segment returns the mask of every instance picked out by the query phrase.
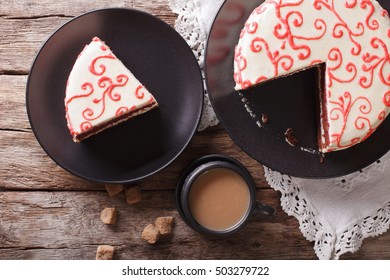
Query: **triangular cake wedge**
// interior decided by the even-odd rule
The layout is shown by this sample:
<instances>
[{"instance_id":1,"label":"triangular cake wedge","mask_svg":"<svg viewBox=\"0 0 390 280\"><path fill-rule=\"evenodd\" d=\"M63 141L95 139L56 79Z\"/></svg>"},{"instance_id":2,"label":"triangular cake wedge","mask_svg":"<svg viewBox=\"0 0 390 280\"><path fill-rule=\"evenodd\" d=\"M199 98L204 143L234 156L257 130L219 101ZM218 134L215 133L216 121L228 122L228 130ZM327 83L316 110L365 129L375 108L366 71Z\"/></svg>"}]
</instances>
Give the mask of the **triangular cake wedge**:
<instances>
[{"instance_id":1,"label":"triangular cake wedge","mask_svg":"<svg viewBox=\"0 0 390 280\"><path fill-rule=\"evenodd\" d=\"M266 0L251 13L242 30L235 50L234 63L235 90L243 90L258 84L313 67L324 69L321 73L320 98L321 118L318 146L322 153L348 148L367 139L387 117L390 111L390 25L389 14L374 0Z\"/></svg>"},{"instance_id":2,"label":"triangular cake wedge","mask_svg":"<svg viewBox=\"0 0 390 280\"><path fill-rule=\"evenodd\" d=\"M79 55L70 73L67 83L66 89L65 104L67 124L74 141L79 142L93 135L128 119L146 112L158 106L156 99L145 87L114 54L106 44L98 38L94 37L91 43L87 45Z\"/></svg>"}]
</instances>

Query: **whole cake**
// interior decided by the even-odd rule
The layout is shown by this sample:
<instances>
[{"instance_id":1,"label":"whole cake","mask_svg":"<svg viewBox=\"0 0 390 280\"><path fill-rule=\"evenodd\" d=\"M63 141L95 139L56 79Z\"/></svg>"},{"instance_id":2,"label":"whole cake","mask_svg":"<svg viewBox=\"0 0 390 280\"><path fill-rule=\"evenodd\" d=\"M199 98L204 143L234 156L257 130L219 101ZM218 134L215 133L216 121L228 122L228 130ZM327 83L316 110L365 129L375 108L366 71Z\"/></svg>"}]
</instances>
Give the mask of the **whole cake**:
<instances>
[{"instance_id":1,"label":"whole cake","mask_svg":"<svg viewBox=\"0 0 390 280\"><path fill-rule=\"evenodd\" d=\"M318 140L318 145L321 152L327 152L345 149L363 141L370 136L390 113L390 25L389 14L374 0L267 0L251 13L240 34L234 57L234 77L236 90L244 90L257 84L312 67L318 67L321 76L319 84L320 94L321 121Z\"/></svg>"},{"instance_id":2,"label":"whole cake","mask_svg":"<svg viewBox=\"0 0 390 280\"><path fill-rule=\"evenodd\" d=\"M107 45L96 36L84 49L79 55L70 73L66 88L65 104L67 124L74 141L78 142L92 135L137 115L144 113L159 105L153 96L113 53Z\"/></svg>"}]
</instances>

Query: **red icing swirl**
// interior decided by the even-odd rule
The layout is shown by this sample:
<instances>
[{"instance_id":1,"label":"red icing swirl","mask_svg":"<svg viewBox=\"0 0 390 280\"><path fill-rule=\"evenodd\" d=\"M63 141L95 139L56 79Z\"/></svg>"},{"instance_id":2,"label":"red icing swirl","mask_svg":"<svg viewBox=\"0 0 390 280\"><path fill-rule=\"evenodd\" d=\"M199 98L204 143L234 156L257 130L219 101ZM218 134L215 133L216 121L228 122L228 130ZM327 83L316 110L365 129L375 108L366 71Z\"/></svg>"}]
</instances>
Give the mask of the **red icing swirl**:
<instances>
[{"instance_id":1,"label":"red icing swirl","mask_svg":"<svg viewBox=\"0 0 390 280\"><path fill-rule=\"evenodd\" d=\"M268 44L267 41L262 38L258 37L257 37L252 40L250 47L253 52L261 52L263 49L263 45L266 53L271 62L274 66L274 76L278 76L279 74L279 64L286 71L290 70L293 65L294 61L294 59L289 55L280 55L279 51L277 51L277 50L272 53Z\"/></svg>"},{"instance_id":2,"label":"red icing swirl","mask_svg":"<svg viewBox=\"0 0 390 280\"><path fill-rule=\"evenodd\" d=\"M336 66L330 66L330 63L328 63L327 67L328 83L328 85L329 89L332 85L334 80L340 83L348 83L352 81L356 78L357 72L357 68L355 64L351 62L347 63L345 67L346 72L351 73L352 73L351 77L349 78L344 78L338 77L333 73L335 72L341 67L344 61L343 60L343 56L341 51L337 48L332 48L328 55L328 58L329 62L335 62L336 62Z\"/></svg>"},{"instance_id":3,"label":"red icing swirl","mask_svg":"<svg viewBox=\"0 0 390 280\"><path fill-rule=\"evenodd\" d=\"M100 64L98 67L100 68L100 70L99 72L96 68L96 64L98 60L103 59L115 59L115 57L111 54L107 55L99 56L93 59L89 67L89 71L93 74L97 76L103 75L104 74L106 70L106 66L104 64Z\"/></svg>"},{"instance_id":4,"label":"red icing swirl","mask_svg":"<svg viewBox=\"0 0 390 280\"><path fill-rule=\"evenodd\" d=\"M390 86L390 73L385 74L386 68L386 64L388 68L390 65L390 57L388 49L385 43L380 38L374 37L371 41L371 46L375 49L379 49L379 48L383 49L383 56L381 57L369 53L365 53L362 58L365 64L364 63L361 69L369 75L367 76L362 76L359 81L360 86L364 88L368 88L372 85L375 73L376 70L378 75L381 82L386 85Z\"/></svg>"},{"instance_id":5,"label":"red icing swirl","mask_svg":"<svg viewBox=\"0 0 390 280\"><path fill-rule=\"evenodd\" d=\"M67 107L69 103L73 100L78 98L82 98L90 96L94 92L94 88L91 82L86 82L81 85L81 89L84 91L87 91L87 93L86 93L75 95L70 98L66 101L66 110L67 112Z\"/></svg>"},{"instance_id":6,"label":"red icing swirl","mask_svg":"<svg viewBox=\"0 0 390 280\"><path fill-rule=\"evenodd\" d=\"M388 107L390 107L390 90L386 92L383 97L383 103Z\"/></svg>"},{"instance_id":7,"label":"red icing swirl","mask_svg":"<svg viewBox=\"0 0 390 280\"><path fill-rule=\"evenodd\" d=\"M118 92L113 92L116 87L122 87L126 85L128 81L128 76L124 75L125 74L121 74L116 77L116 82L113 82L111 78L104 76L98 80L98 86L104 90L102 96L98 98L93 99L93 103L97 104L101 104L101 108L99 113L97 113L91 108L86 108L82 113L85 120L91 121L95 120L99 118L104 114L106 107L106 99L107 97L111 100L115 102L121 100L121 96Z\"/></svg>"},{"instance_id":8,"label":"red icing swirl","mask_svg":"<svg viewBox=\"0 0 390 280\"><path fill-rule=\"evenodd\" d=\"M375 11L375 7L374 6L370 0L363 0L360 5L361 8L364 9L369 8L369 13L365 21L367 27L372 30L375 30L379 28L379 24L377 20L375 19L371 19L371 18Z\"/></svg>"},{"instance_id":9,"label":"red icing swirl","mask_svg":"<svg viewBox=\"0 0 390 280\"><path fill-rule=\"evenodd\" d=\"M336 107L332 109L330 113L330 119L336 121L342 119L343 126L340 132L332 134L332 138L331 141L337 144L337 147L342 148L350 147L355 144L364 140L375 131L376 127L373 127L370 120L366 115L370 113L372 109L372 105L369 99L361 96L355 99L354 100L350 92L345 92L343 96L340 96L338 102L332 101L329 102ZM354 109L359 109L360 115L356 116L353 122L356 130L367 130L368 132L360 137L352 139L349 144L343 144L342 138L343 138L348 120L351 117L350 114Z\"/></svg>"},{"instance_id":10,"label":"red icing swirl","mask_svg":"<svg viewBox=\"0 0 390 280\"><path fill-rule=\"evenodd\" d=\"M144 97L144 89L143 85L139 85L136 89L135 96L139 99L143 99Z\"/></svg>"},{"instance_id":11,"label":"red icing swirl","mask_svg":"<svg viewBox=\"0 0 390 280\"><path fill-rule=\"evenodd\" d=\"M125 114L128 110L129 109L125 106L121 106L123 107L119 107L116 112L115 115L118 116Z\"/></svg>"},{"instance_id":12,"label":"red icing swirl","mask_svg":"<svg viewBox=\"0 0 390 280\"><path fill-rule=\"evenodd\" d=\"M81 123L80 128L81 132L86 131L92 128L92 124L88 121L84 121L86 122Z\"/></svg>"}]
</instances>

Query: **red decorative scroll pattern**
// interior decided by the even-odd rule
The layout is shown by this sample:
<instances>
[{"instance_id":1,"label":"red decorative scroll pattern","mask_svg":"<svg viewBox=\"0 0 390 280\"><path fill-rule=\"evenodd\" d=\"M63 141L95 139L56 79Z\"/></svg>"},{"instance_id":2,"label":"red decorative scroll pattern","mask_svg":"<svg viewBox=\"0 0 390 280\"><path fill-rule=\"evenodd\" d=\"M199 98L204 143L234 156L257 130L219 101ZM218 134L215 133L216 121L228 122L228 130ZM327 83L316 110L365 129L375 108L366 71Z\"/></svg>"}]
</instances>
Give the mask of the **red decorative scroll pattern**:
<instances>
[{"instance_id":1,"label":"red decorative scroll pattern","mask_svg":"<svg viewBox=\"0 0 390 280\"><path fill-rule=\"evenodd\" d=\"M92 128L92 126L91 122L87 121L86 121L82 123L81 122L80 128L81 132L87 131L88 130Z\"/></svg>"},{"instance_id":2,"label":"red decorative scroll pattern","mask_svg":"<svg viewBox=\"0 0 390 280\"><path fill-rule=\"evenodd\" d=\"M343 59L343 55L339 48L332 48L328 55L328 61L331 62L336 62L336 65L332 66L331 67L329 62L327 65L326 72L327 70L328 83L327 88L331 88L334 80L340 83L348 83L352 81L356 78L357 74L357 68L355 64L351 62L347 63L345 67L346 72L351 73L352 73L351 77L349 78L344 78L338 77L333 73L337 70L342 66L344 62Z\"/></svg>"},{"instance_id":3,"label":"red decorative scroll pattern","mask_svg":"<svg viewBox=\"0 0 390 280\"><path fill-rule=\"evenodd\" d=\"M89 67L89 71L93 74L97 76L103 75L104 74L106 70L106 66L104 64L100 64L99 66L100 70L99 72L96 68L96 64L98 60L103 59L115 59L115 58L112 54L108 54L110 55L99 56L93 59Z\"/></svg>"},{"instance_id":4,"label":"red decorative scroll pattern","mask_svg":"<svg viewBox=\"0 0 390 280\"><path fill-rule=\"evenodd\" d=\"M362 76L359 81L360 87L367 88L371 87L374 78L375 70L378 69L378 76L381 82L386 85L390 87L390 73L385 74L385 66L390 67L390 55L387 47L385 43L380 39L375 37L370 41L371 45L374 49L383 48L383 56L381 57L368 53L368 52L363 55L363 59L364 63L361 69L369 75L367 76Z\"/></svg>"},{"instance_id":5,"label":"red decorative scroll pattern","mask_svg":"<svg viewBox=\"0 0 390 280\"><path fill-rule=\"evenodd\" d=\"M128 81L128 76L121 74L116 77L116 83L112 81L112 79L104 75L98 82L98 86L104 90L101 98L97 98L93 99L93 103L97 104L101 104L101 108L100 113L96 113L92 108L87 108L82 112L82 116L83 116L85 120L91 121L95 120L99 118L104 114L106 107L106 99L107 97L113 101L118 101L121 99L121 95L113 90L117 87L122 87L126 85Z\"/></svg>"},{"instance_id":6,"label":"red decorative scroll pattern","mask_svg":"<svg viewBox=\"0 0 390 280\"><path fill-rule=\"evenodd\" d=\"M68 99L65 104L66 104L66 110L67 112L68 104L73 100L79 98L87 97L94 93L94 88L91 82L86 82L81 85L81 90L83 91L87 91L86 93L82 93L77 95L75 95Z\"/></svg>"},{"instance_id":7,"label":"red decorative scroll pattern","mask_svg":"<svg viewBox=\"0 0 390 280\"><path fill-rule=\"evenodd\" d=\"M136 88L135 95L138 99L143 99L145 94L144 93L144 89L143 85L140 85Z\"/></svg>"},{"instance_id":8,"label":"red decorative scroll pattern","mask_svg":"<svg viewBox=\"0 0 390 280\"><path fill-rule=\"evenodd\" d=\"M236 71L234 74L234 79L236 83L242 85L243 89L244 87L246 88L251 86L252 84L249 80L245 81L242 80L242 71L244 71L245 70L247 66L247 62L246 58L242 55L242 48L240 47L236 47L235 50L235 54L234 58L236 66Z\"/></svg>"},{"instance_id":9,"label":"red decorative scroll pattern","mask_svg":"<svg viewBox=\"0 0 390 280\"><path fill-rule=\"evenodd\" d=\"M276 38L283 41L280 47L280 51L285 50L286 41L292 49L300 52L296 55L300 61L310 57L311 49L308 44L297 44L296 40L305 41L314 41L319 40L327 34L328 28L325 19L321 18L314 19L314 29L320 33L312 36L305 36L293 34L292 27L300 28L304 22L304 17L298 8L306 0L290 1L286 2L282 0L268 0L253 11L253 14L261 14L272 4L275 10L275 14L278 19L278 23L273 28L273 33ZM362 46L357 42L355 38L364 35L365 28L375 30L379 28L379 24L377 20L372 18L375 8L371 0L360 0L360 9L367 10L367 14L362 22L358 22L354 28L356 30L352 30L346 21L340 15L335 6L335 2L343 0L313 0L313 8L318 10L327 9L336 17L338 21L331 30L332 36L336 39L346 36L353 45L351 52L352 55L357 56L361 53ZM271 50L266 39L256 36L256 38L251 44L251 48L253 52L260 52L263 48L259 47L259 41L263 44L268 57L275 67L281 66L285 69L291 69L289 64L294 62L294 57L291 55L282 55L284 59L289 61L282 64L278 65L279 50ZM242 37L246 34L255 34L259 28L256 22L252 21L246 23L239 36ZM358 0L344 0L344 6L349 9L355 8L359 2ZM361 77L361 87L370 86L371 77ZM355 73L356 64L349 63L345 70ZM246 63L246 58L241 55L236 54L235 59L239 58L240 63ZM292 8L297 6L297 10L290 10L283 12L283 8ZM381 74L381 80L386 82L390 79ZM384 16L388 16L387 12L383 9L380 13ZM276 69L274 72L275 76L280 72ZM372 47L376 48L377 43L372 43ZM252 85L252 83L245 82L248 86ZM256 80L264 80L260 76ZM315 58L311 61L319 62ZM387 35L390 37L390 28ZM243 69L238 70L243 72Z\"/></svg>"},{"instance_id":10,"label":"red decorative scroll pattern","mask_svg":"<svg viewBox=\"0 0 390 280\"><path fill-rule=\"evenodd\" d=\"M357 31L352 31L348 24L340 15L335 8L335 0L314 0L313 5L315 9L320 10L324 7L334 14L339 22L334 25L332 34L334 38L340 38L344 36L344 32L346 32L348 36L350 41L352 42L354 46L351 50L351 53L356 56L360 54L362 48L360 44L353 37L358 37L364 34L364 24L361 22L357 23L356 27L355 27ZM356 2L350 3L348 1L344 4L346 8L353 8L356 6ZM367 22L369 16L364 20ZM336 0L337 2L341 0ZM365 0L360 0L363 1Z\"/></svg>"},{"instance_id":11,"label":"red decorative scroll pattern","mask_svg":"<svg viewBox=\"0 0 390 280\"><path fill-rule=\"evenodd\" d=\"M278 76L279 74L279 63L285 71L286 71L290 70L294 63L294 60L291 55L280 55L280 52L277 50L273 52L271 52L270 48L266 40L263 39L259 37L257 37L252 40L250 47L251 49L254 53L263 51L263 45L264 47L267 55L271 62L274 66L274 76Z\"/></svg>"},{"instance_id":12,"label":"red decorative scroll pattern","mask_svg":"<svg viewBox=\"0 0 390 280\"><path fill-rule=\"evenodd\" d=\"M88 98L97 91L94 91L98 88L102 90L102 95L99 97L92 98L92 103L99 106L98 108L94 107L95 108L87 107L82 111L82 115L85 121L80 124L80 130L84 131L89 129L93 126L91 122L101 117L106 110L106 105L107 99L116 102L121 100L121 94L114 90L119 87L123 87L128 83L129 77L124 74L120 74L115 77L114 80L105 74L107 69L106 65L103 61L108 60L117 59L111 52L107 54L98 56L93 59L87 69L94 75L100 77L98 80L95 88L92 82L84 82L81 86L81 93L73 96L66 101L66 112L68 112L69 103L80 98ZM103 51L109 51L109 50L103 43L99 48ZM121 114L125 108L123 106L117 110L116 114ZM98 42L99 38L94 38L93 41ZM75 133L72 127L71 134Z\"/></svg>"},{"instance_id":13,"label":"red decorative scroll pattern","mask_svg":"<svg viewBox=\"0 0 390 280\"><path fill-rule=\"evenodd\" d=\"M383 100L383 103L388 107L390 107L390 90L388 91L384 94Z\"/></svg>"},{"instance_id":14,"label":"red decorative scroll pattern","mask_svg":"<svg viewBox=\"0 0 390 280\"><path fill-rule=\"evenodd\" d=\"M372 105L369 99L361 96L354 99L350 92L345 92L344 95L340 96L338 101L331 101L329 102L335 106L330 112L330 120L336 121L341 119L343 124L342 128L340 132L332 134L332 143L336 143L338 148L344 148L349 147L357 143L362 141L371 135L375 131L376 127L373 127L369 118L365 117L370 113L372 109ZM366 130L367 132L360 137L354 138L349 141L351 142L346 144L342 141L345 131L347 123L354 123L355 129L358 130ZM352 116L355 120L351 120L350 112L355 108L359 109L360 115Z\"/></svg>"},{"instance_id":15,"label":"red decorative scroll pattern","mask_svg":"<svg viewBox=\"0 0 390 280\"><path fill-rule=\"evenodd\" d=\"M134 105L129 108L125 106L123 106L119 108L118 109L116 112L116 116L119 116L124 114L129 111L134 111L137 107Z\"/></svg>"},{"instance_id":16,"label":"red decorative scroll pattern","mask_svg":"<svg viewBox=\"0 0 390 280\"><path fill-rule=\"evenodd\" d=\"M275 38L280 42L277 47L270 45L269 41L262 37L258 31L262 28L252 19L246 23L239 37L252 36L249 46L252 52L267 57L274 67L274 77L267 77L260 73L252 80L245 80L243 73L247 67L247 58L243 55L241 45L235 48L235 69L234 80L244 89L261 82L279 76L282 69L288 71L293 67L296 61L309 59L307 67L328 61L326 71L327 77L327 87L331 88L334 83L350 83L356 80L362 89L367 89L377 82L390 86L390 57L388 47L383 39L375 37L369 39L372 49L363 49L360 37L366 34L366 31L373 31L383 28L387 28L387 37L390 38L390 28L380 26L377 16L379 12L381 17L389 18L389 13L382 8L375 16L376 8L372 0L312 0L314 10L326 10L337 20L332 26L328 25L326 20L329 14L323 12L324 18L315 18L311 29L319 32L310 36L304 36L295 31L308 24L300 9L301 5L307 0L288 1L284 0L267 0L253 11L251 15L258 15L264 13L267 9L274 8L277 24L266 28L272 30ZM332 135L332 140L340 148L344 148L346 143L342 141L347 123L353 123L356 130L367 131L359 138L350 139L350 146L365 139L377 128L372 125L373 119L366 116L371 112L372 105L369 99L360 95L354 99L354 93L345 92L338 101L331 101L334 107L331 112L332 120L342 119L344 125L341 132ZM345 57L355 57L357 62L344 60L344 55L338 47L333 47L329 50L327 60L319 59L312 56L311 41L319 41L326 35L332 36L338 44L342 43L344 47L351 45L349 52ZM346 9L360 9L365 15L361 20L350 22L342 17L344 13L340 10L343 6ZM382 101L385 106L390 107L390 90L383 93ZM376 116L380 125L389 111L382 111ZM351 120L351 111L357 111L361 113L354 116L355 120ZM378 50L383 50L382 54L378 56ZM332 95L329 89L327 94Z\"/></svg>"}]
</instances>

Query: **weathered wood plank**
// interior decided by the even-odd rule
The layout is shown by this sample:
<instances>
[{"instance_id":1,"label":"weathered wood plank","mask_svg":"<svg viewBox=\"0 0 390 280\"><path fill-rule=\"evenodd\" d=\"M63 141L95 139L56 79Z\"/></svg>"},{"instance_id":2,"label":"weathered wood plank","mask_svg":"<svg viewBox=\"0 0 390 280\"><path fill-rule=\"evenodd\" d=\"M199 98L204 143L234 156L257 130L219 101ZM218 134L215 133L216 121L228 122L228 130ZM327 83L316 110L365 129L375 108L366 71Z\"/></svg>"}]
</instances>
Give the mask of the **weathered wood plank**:
<instances>
[{"instance_id":1,"label":"weathered wood plank","mask_svg":"<svg viewBox=\"0 0 390 280\"><path fill-rule=\"evenodd\" d=\"M105 192L5 192L0 194L0 259L94 259L97 246L101 244L113 245L116 249L115 259L315 259L312 243L305 240L299 230L297 220L287 216L278 206L276 217L267 217L256 214L242 231L232 236L224 238L209 237L197 233L188 227L181 219L175 207L173 191L144 191L143 201L134 205L126 204L123 194L109 198ZM143 228L157 217L164 215L172 215L176 219L172 237L162 239L155 245L146 244L140 237ZM388 233L374 239L367 239L357 254L348 254L343 258L378 259L390 259L390 252L386 249L390 239L390 234ZM107 226L100 221L100 211L105 207L116 207L119 213L117 225ZM266 203L272 203L278 196L277 192L261 189L258 193Z\"/></svg>"},{"instance_id":2,"label":"weathered wood plank","mask_svg":"<svg viewBox=\"0 0 390 280\"><path fill-rule=\"evenodd\" d=\"M25 132L0 130L0 142L2 146L0 150L0 188L12 190L20 189L41 190L70 190L89 189L100 190L104 187L96 183L81 179L65 171L50 159L39 145L32 132ZM225 132L222 127L219 126L197 134L186 150L173 164L162 171L140 182L139 185L144 189L174 189L180 174L189 163L199 157L205 155L212 153L220 153L231 156L241 161L251 172L258 187L263 188L269 188L265 180L262 166L239 149Z\"/></svg>"},{"instance_id":3,"label":"weathered wood plank","mask_svg":"<svg viewBox=\"0 0 390 280\"><path fill-rule=\"evenodd\" d=\"M12 130L31 131L30 125L28 121L26 110L25 101L25 90L26 86L27 76L23 75L22 76L16 75L0 75L0 130Z\"/></svg>"},{"instance_id":4,"label":"weathered wood plank","mask_svg":"<svg viewBox=\"0 0 390 280\"><path fill-rule=\"evenodd\" d=\"M116 246L116 259L244 259L315 258L309 242L304 239L298 229L295 219L288 217L279 209L276 216L270 217L255 215L245 229L233 236L225 238L206 237L193 231L182 221L175 207L173 191L145 191L143 195L143 201L134 205L126 204L123 194L109 198L105 192L5 192L0 194L0 209L2 214L0 218L0 259L94 259L96 249L99 244L108 244ZM150 245L139 238L143 229L148 223L153 223L155 218L164 215L172 215L175 219L174 231L172 237L161 239L157 245ZM112 226L107 226L100 221L100 211L105 207L116 207L119 213L117 224ZM279 196L276 192L262 189L259 194L267 204Z\"/></svg>"},{"instance_id":5,"label":"weathered wood plank","mask_svg":"<svg viewBox=\"0 0 390 280\"><path fill-rule=\"evenodd\" d=\"M79 0L75 1L71 1L65 5L59 5L58 2L45 0L46 1L13 1L8 5L2 5L0 12L0 58L0 74L27 74L36 55L42 45L55 30L75 16L96 9L112 7L122 7L138 9L155 15L173 26L175 15L169 9L167 1L154 1L152 6L149 2L133 1L124 1L113 4L109 4L103 0L91 2Z\"/></svg>"},{"instance_id":6,"label":"weathered wood plank","mask_svg":"<svg viewBox=\"0 0 390 280\"><path fill-rule=\"evenodd\" d=\"M115 7L140 9L159 16L172 18L172 13L169 8L168 1L164 0L154 0L152 3L148 1L127 0L113 1L111 2L103 0L86 1L84 0L69 0L63 3L59 3L55 1L47 0L9 0L6 5L2 5L0 11L0 15L10 18L14 17L19 18L30 18L54 15L63 16L75 16L84 12L98 9Z\"/></svg>"},{"instance_id":7,"label":"weathered wood plank","mask_svg":"<svg viewBox=\"0 0 390 280\"><path fill-rule=\"evenodd\" d=\"M0 61L0 74L27 74L38 51L43 44L54 31L67 21L69 20L69 18L59 17L53 17L33 19L7 19L3 17L0 20L0 57L2 58Z\"/></svg>"},{"instance_id":8,"label":"weathered wood plank","mask_svg":"<svg viewBox=\"0 0 390 280\"><path fill-rule=\"evenodd\" d=\"M94 183L72 176L56 164L47 156L34 137L32 132L24 132L0 130L0 141L1 145L0 152L0 188L9 189L44 189L48 190L74 189L87 189L91 187L97 187Z\"/></svg>"}]
</instances>

